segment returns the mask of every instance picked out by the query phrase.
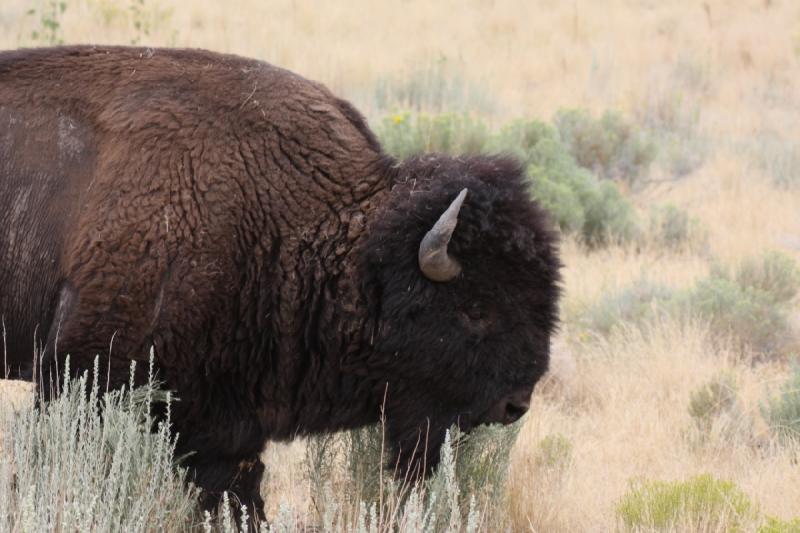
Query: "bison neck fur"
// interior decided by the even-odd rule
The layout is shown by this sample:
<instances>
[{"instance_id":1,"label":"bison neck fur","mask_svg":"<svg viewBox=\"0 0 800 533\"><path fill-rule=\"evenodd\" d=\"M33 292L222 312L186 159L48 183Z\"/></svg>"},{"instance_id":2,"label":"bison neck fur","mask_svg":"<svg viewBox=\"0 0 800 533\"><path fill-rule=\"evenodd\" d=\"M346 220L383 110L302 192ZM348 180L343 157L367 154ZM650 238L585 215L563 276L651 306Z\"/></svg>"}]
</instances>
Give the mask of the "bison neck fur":
<instances>
[{"instance_id":1,"label":"bison neck fur","mask_svg":"<svg viewBox=\"0 0 800 533\"><path fill-rule=\"evenodd\" d=\"M7 371L48 384L68 353L73 372L92 368L97 353L110 388L126 384L130 361L140 361L138 379L144 379L152 346L159 378L181 399L172 407L181 452L189 452L195 479L205 490L205 505L213 508L222 490L233 490L260 515L259 483L263 469L258 457L266 441L377 423L383 413L398 472L421 473L435 467L445 429L456 423L465 430L488 420L508 395L528 395L545 370L557 314L559 266L554 235L543 212L529 198L519 163L507 157L426 155L399 163L385 154L358 111L318 84L262 62L201 51L91 47L71 47L0 53L0 308L6 327ZM429 280L420 269L417 251L424 236L463 188L468 191L447 251L460 265L458 276L445 282ZM33 351L39 351L41 365L32 365Z\"/></svg>"}]
</instances>

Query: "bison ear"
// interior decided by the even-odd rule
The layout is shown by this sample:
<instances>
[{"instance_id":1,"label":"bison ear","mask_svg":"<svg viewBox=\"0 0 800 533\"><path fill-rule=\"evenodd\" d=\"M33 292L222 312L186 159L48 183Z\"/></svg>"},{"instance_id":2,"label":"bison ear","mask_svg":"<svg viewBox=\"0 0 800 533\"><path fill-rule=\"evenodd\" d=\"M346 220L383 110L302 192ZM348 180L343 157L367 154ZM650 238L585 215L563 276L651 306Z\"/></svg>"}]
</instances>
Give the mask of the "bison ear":
<instances>
[{"instance_id":1,"label":"bison ear","mask_svg":"<svg viewBox=\"0 0 800 533\"><path fill-rule=\"evenodd\" d=\"M439 218L431 230L427 232L420 244L418 255L419 266L423 274L429 279L436 282L447 282L458 276L461 271L461 267L457 260L449 256L447 248L458 221L458 214L469 189L464 188L459 194L444 213Z\"/></svg>"}]
</instances>

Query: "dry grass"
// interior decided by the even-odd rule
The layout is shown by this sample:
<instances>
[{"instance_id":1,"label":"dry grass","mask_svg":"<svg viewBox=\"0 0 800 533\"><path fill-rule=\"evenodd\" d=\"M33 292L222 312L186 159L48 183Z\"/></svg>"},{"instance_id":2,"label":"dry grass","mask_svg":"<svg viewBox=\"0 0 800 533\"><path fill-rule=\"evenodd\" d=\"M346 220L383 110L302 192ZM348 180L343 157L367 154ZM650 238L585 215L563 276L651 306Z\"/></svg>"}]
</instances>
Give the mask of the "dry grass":
<instances>
[{"instance_id":1,"label":"dry grass","mask_svg":"<svg viewBox=\"0 0 800 533\"><path fill-rule=\"evenodd\" d=\"M793 454L773 446L763 425L757 426L753 440L729 441L720 437L699 450L692 446L687 435L693 424L688 412L690 391L724 371L736 377L746 415L757 417L765 386L779 381L785 370L779 365L762 365L756 368L736 363L730 354L709 344L702 327L668 323L646 333L631 330L605 343L582 347L573 376L552 391L548 386L535 400L532 417L520 436L512 471L512 510L517 526L539 531L612 531L616 523L614 507L633 479L684 479L703 472L734 481L769 513L785 517L795 516L800 495L800 472L793 466ZM568 469L555 478L537 466L529 452L545 435L562 434L573 443L573 460Z\"/></svg>"},{"instance_id":2,"label":"dry grass","mask_svg":"<svg viewBox=\"0 0 800 533\"><path fill-rule=\"evenodd\" d=\"M724 261L736 261L747 255L757 254L764 250L779 249L800 259L800 248L794 242L800 235L800 191L780 189L772 186L768 178L757 169L750 167L746 158L734 151L722 149L719 154L709 161L690 178L667 187L651 189L640 201L644 203L651 201L672 202L685 208L700 219L709 232L709 255Z\"/></svg>"},{"instance_id":3,"label":"dry grass","mask_svg":"<svg viewBox=\"0 0 800 533\"><path fill-rule=\"evenodd\" d=\"M30 400L30 395L32 391L32 385L26 382L18 381L0 380L0 405L3 408L18 409Z\"/></svg>"},{"instance_id":4,"label":"dry grass","mask_svg":"<svg viewBox=\"0 0 800 533\"><path fill-rule=\"evenodd\" d=\"M0 421L7 420L8 414L25 406L32 400L32 395L33 389L31 385L25 382L15 381L0 380ZM0 426L0 451L2 451L5 436Z\"/></svg>"},{"instance_id":5,"label":"dry grass","mask_svg":"<svg viewBox=\"0 0 800 533\"><path fill-rule=\"evenodd\" d=\"M565 243L565 316L576 313L605 294L641 277L683 288L708 272L711 259L727 263L774 248L800 258L800 189L777 189L746 148L763 135L773 135L787 145L800 143L800 3L788 0L728 1L577 0L573 2L507 0L350 2L242 1L235 6L212 1L146 0L148 16L155 15L147 44L202 47L262 58L322 81L375 114L372 86L442 57L495 101L494 124L516 117L548 118L560 107L612 108L665 128L690 128L695 136L711 139L713 149L706 162L681 181L664 180L633 198L644 214L653 203L673 202L699 218L710 234L706 251L674 255L647 245L638 250L614 247L589 254L572 242ZM800 498L800 472L789 453L774 445L758 415L765 388L777 384L788 374L784 363L744 364L728 350L711 341L703 325L666 322L646 332L630 330L600 343L571 345L563 338L557 342L553 376L536 396L532 412L516 446L512 466L510 514L516 531L614 531L614 506L631 481L640 478L673 480L704 472L735 481L764 511L786 519L797 515ZM690 445L685 434L691 423L687 408L691 390L724 371L736 378L743 408L755 421L754 438L731 442L718 438L700 450ZM135 34L125 5L107 0L71 0L61 24L66 42L129 43ZM273 515L282 499L300 508L311 499L301 466L303 443L271 446L264 455L272 471L264 487ZM25 43L35 22L22 14L34 1L6 0L0 4L0 48ZM534 459L537 442L558 433L572 442L572 462L556 472L542 470ZM0 403L15 395L0 387Z\"/></svg>"},{"instance_id":6,"label":"dry grass","mask_svg":"<svg viewBox=\"0 0 800 533\"><path fill-rule=\"evenodd\" d=\"M587 106L601 111L611 106L631 110L680 90L694 103L701 106L703 126L731 135L748 134L766 127L798 133L798 108L794 88L798 69L795 44L800 6L792 1L748 2L678 0L666 3L643 0L620 0L559 2L552 0L428 1L420 0L373 2L366 0L303 2L285 0L237 2L236 7L210 0L146 0L144 4L151 35L142 40L148 44L201 47L262 58L327 83L335 90L352 96L374 86L381 79L443 56L462 66L469 78L485 86L492 98L498 101L504 118L551 115L559 107ZM64 41L127 44L135 37L128 6L134 2L103 0L69 0L62 24ZM37 18L24 16L26 9L46 3L38 0L5 0L0 7L0 47L6 48L27 42Z\"/></svg>"}]
</instances>

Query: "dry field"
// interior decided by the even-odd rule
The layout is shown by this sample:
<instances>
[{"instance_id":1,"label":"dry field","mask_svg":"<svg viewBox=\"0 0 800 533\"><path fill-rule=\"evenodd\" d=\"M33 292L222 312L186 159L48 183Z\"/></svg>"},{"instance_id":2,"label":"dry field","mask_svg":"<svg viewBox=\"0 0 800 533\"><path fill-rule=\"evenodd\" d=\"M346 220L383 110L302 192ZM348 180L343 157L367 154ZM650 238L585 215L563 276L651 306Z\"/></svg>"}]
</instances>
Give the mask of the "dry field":
<instances>
[{"instance_id":1,"label":"dry field","mask_svg":"<svg viewBox=\"0 0 800 533\"><path fill-rule=\"evenodd\" d=\"M546 532L613 531L617 527L616 504L636 480L681 480L703 472L735 482L766 514L785 519L800 516L800 472L795 453L777 442L760 414L768 390L774 391L789 377L791 356L800 355L796 337L781 355L754 363L733 344L715 339L705 322L667 319L645 328L621 328L608 337L578 335L575 318L605 296L642 278L680 290L707 276L713 263L731 264L773 249L800 260L800 4L794 0L617 0L560 2L553 0L386 1L244 1L238 2L145 0L142 14L150 29L140 40L148 45L193 46L262 58L328 84L333 90L354 100L374 120L381 108L373 88L436 61L444 61L472 92L458 96L466 108L474 104L483 118L495 126L517 117L550 119L559 108L614 109L636 121L655 116L664 123L690 121L693 133L685 148L706 142L706 156L677 180L656 165L649 186L630 195L643 214L655 203L671 202L698 219L709 234L703 250L668 253L654 246L612 246L592 253L568 238L564 245L565 280L564 325L555 345L552 373L538 392L512 456L509 513L513 530ZM693 422L688 410L691 392L723 374L737 383L739 409L753 424L744 438L714 433L700 448L687 437ZM64 42L128 43L137 38L130 9L110 0L70 0L59 23ZM264 489L272 514L282 498L301 507L311 499L301 466L302 444L271 446L264 454L271 473ZM0 49L29 44L39 15L25 16L25 10L48 2L5 0L0 5ZM542 439L557 434L570 442L570 462L556 474L543 470L534 453ZM800 329L800 300L793 299L794 336ZM793 188L774 185L776 172L795 180ZM0 402L15 396L14 389L0 385Z\"/></svg>"}]
</instances>

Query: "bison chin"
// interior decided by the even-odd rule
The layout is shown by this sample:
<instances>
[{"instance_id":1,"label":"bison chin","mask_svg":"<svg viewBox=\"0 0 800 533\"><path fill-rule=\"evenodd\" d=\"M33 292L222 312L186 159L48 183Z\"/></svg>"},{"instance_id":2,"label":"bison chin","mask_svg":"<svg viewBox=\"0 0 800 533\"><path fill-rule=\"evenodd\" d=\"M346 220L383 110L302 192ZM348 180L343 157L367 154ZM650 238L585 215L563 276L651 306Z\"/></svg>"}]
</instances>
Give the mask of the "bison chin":
<instances>
[{"instance_id":1,"label":"bison chin","mask_svg":"<svg viewBox=\"0 0 800 533\"><path fill-rule=\"evenodd\" d=\"M395 428L391 422L387 422L387 434L392 450L386 465L387 468L394 472L396 477L413 483L429 476L439 464L441 449L444 443L447 430L456 426L461 432L467 432L473 427L457 419L453 419L443 423L434 423L429 420L423 426L415 425L407 429Z\"/></svg>"},{"instance_id":2,"label":"bison chin","mask_svg":"<svg viewBox=\"0 0 800 533\"><path fill-rule=\"evenodd\" d=\"M439 417L425 417L423 425L418 422L419 418L413 420L391 417L392 409L387 409L386 431L394 452L385 466L395 472L396 476L413 482L430 475L438 465L447 430L456 427L461 433L467 433L477 426L488 424L501 424L506 425L515 423L529 410L533 386L518 388L500 398L479 416L474 418L467 415L468 411L461 410L461 415L454 416L439 412Z\"/></svg>"}]
</instances>

